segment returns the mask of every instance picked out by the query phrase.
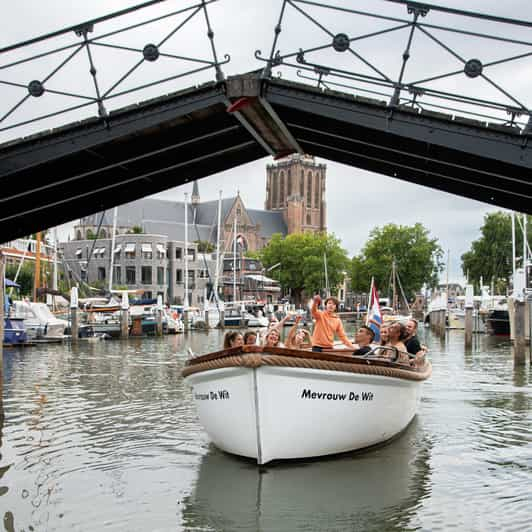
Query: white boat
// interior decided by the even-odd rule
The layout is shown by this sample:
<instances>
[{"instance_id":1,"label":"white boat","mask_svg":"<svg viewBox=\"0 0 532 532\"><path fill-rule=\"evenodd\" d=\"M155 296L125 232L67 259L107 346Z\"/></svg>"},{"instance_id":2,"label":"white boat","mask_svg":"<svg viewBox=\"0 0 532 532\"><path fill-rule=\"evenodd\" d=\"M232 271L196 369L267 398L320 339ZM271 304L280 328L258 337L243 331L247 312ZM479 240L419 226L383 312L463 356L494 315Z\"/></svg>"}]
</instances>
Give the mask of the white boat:
<instances>
[{"instance_id":1,"label":"white boat","mask_svg":"<svg viewBox=\"0 0 532 532\"><path fill-rule=\"evenodd\" d=\"M23 319L25 329L29 340L35 340L58 341L64 339L64 334L68 324L67 320L59 319L54 316L46 304L27 301L14 301L11 310L11 316L19 319Z\"/></svg>"},{"instance_id":2,"label":"white boat","mask_svg":"<svg viewBox=\"0 0 532 532\"><path fill-rule=\"evenodd\" d=\"M456 329L461 330L465 329L465 309L457 308L449 308L447 312L447 320L449 329ZM485 324L482 316L476 308L472 310L473 327L472 331L475 333L485 333Z\"/></svg>"},{"instance_id":3,"label":"white boat","mask_svg":"<svg viewBox=\"0 0 532 532\"><path fill-rule=\"evenodd\" d=\"M264 316L256 316L248 312L244 312L244 317L247 321L247 326L251 328L257 328L268 327L270 321Z\"/></svg>"},{"instance_id":4,"label":"white boat","mask_svg":"<svg viewBox=\"0 0 532 532\"><path fill-rule=\"evenodd\" d=\"M187 384L191 386L200 421L216 446L230 453L256 459L259 465L278 459L295 459L328 455L368 447L388 440L404 430L415 416L420 399L422 382L431 375L431 364L427 361L417 368L376 357L356 357L339 350L320 353L298 350L271 348L266 351L256 345L230 349L190 359L183 372Z\"/></svg>"}]
</instances>

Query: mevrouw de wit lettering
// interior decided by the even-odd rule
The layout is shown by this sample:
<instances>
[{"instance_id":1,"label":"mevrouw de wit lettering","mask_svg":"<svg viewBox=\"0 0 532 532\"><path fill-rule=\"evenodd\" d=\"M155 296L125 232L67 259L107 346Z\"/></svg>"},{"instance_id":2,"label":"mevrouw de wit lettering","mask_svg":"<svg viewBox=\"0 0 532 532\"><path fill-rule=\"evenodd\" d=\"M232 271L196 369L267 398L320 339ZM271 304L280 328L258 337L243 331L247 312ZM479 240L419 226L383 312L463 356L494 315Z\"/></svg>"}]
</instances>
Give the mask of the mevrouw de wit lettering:
<instances>
[{"instance_id":1,"label":"mevrouw de wit lettering","mask_svg":"<svg viewBox=\"0 0 532 532\"><path fill-rule=\"evenodd\" d=\"M358 393L354 392L344 393L316 392L314 392L309 389L303 389L301 394L301 398L309 399L328 400L339 400L343 401L347 400L352 401L369 401L373 400L374 396L373 392L364 392Z\"/></svg>"}]
</instances>

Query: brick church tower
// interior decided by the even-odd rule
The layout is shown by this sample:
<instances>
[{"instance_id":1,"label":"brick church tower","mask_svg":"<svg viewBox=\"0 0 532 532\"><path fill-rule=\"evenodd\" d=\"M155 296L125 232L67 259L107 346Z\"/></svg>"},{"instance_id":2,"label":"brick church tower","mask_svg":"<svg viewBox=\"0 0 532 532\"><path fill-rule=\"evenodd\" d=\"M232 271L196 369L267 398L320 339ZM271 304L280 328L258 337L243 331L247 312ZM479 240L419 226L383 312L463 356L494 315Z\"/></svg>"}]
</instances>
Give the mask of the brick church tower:
<instances>
[{"instance_id":1,"label":"brick church tower","mask_svg":"<svg viewBox=\"0 0 532 532\"><path fill-rule=\"evenodd\" d=\"M289 234L301 232L313 232L326 231L326 204L325 199L326 165L315 163L314 157L296 154L288 157L275 164L267 166L267 176L265 210L282 212Z\"/></svg>"}]
</instances>

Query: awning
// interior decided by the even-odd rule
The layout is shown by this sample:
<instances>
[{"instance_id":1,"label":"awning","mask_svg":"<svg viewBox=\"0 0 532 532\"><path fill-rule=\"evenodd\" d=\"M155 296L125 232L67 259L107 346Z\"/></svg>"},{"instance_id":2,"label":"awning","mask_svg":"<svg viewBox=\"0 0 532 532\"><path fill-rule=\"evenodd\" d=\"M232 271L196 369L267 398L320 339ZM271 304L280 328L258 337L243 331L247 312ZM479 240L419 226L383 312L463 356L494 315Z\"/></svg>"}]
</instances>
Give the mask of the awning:
<instances>
[{"instance_id":1,"label":"awning","mask_svg":"<svg viewBox=\"0 0 532 532\"><path fill-rule=\"evenodd\" d=\"M163 244L158 243L157 246L157 251L161 253L162 254L166 254L166 251L164 246L163 245Z\"/></svg>"},{"instance_id":2,"label":"awning","mask_svg":"<svg viewBox=\"0 0 532 532\"><path fill-rule=\"evenodd\" d=\"M116 246L114 250L114 253L119 253L121 251L121 247L122 247L120 244Z\"/></svg>"},{"instance_id":3,"label":"awning","mask_svg":"<svg viewBox=\"0 0 532 532\"><path fill-rule=\"evenodd\" d=\"M82 253L82 249L77 249L76 254L75 252L76 257L81 257Z\"/></svg>"},{"instance_id":4,"label":"awning","mask_svg":"<svg viewBox=\"0 0 532 532\"><path fill-rule=\"evenodd\" d=\"M99 254L103 256L105 252L105 248L98 248L95 252L95 254Z\"/></svg>"},{"instance_id":5,"label":"awning","mask_svg":"<svg viewBox=\"0 0 532 532\"><path fill-rule=\"evenodd\" d=\"M135 251L135 243L126 243L125 250L123 250L127 253L134 253Z\"/></svg>"},{"instance_id":6,"label":"awning","mask_svg":"<svg viewBox=\"0 0 532 532\"><path fill-rule=\"evenodd\" d=\"M143 253L152 253L152 245L147 243L143 243L141 246L141 249Z\"/></svg>"}]
</instances>

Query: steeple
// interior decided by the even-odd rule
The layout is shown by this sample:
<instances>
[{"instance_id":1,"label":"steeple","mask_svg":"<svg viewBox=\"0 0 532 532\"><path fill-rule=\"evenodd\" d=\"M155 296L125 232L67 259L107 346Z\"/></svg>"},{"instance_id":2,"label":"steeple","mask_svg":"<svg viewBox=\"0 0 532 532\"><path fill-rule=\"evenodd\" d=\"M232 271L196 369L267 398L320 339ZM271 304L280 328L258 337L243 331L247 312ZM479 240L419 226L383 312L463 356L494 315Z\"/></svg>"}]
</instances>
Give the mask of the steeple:
<instances>
[{"instance_id":1,"label":"steeple","mask_svg":"<svg viewBox=\"0 0 532 532\"><path fill-rule=\"evenodd\" d=\"M191 203L192 205L196 205L200 203L199 187L198 186L197 180L195 180L193 184L193 189L191 197Z\"/></svg>"}]
</instances>

